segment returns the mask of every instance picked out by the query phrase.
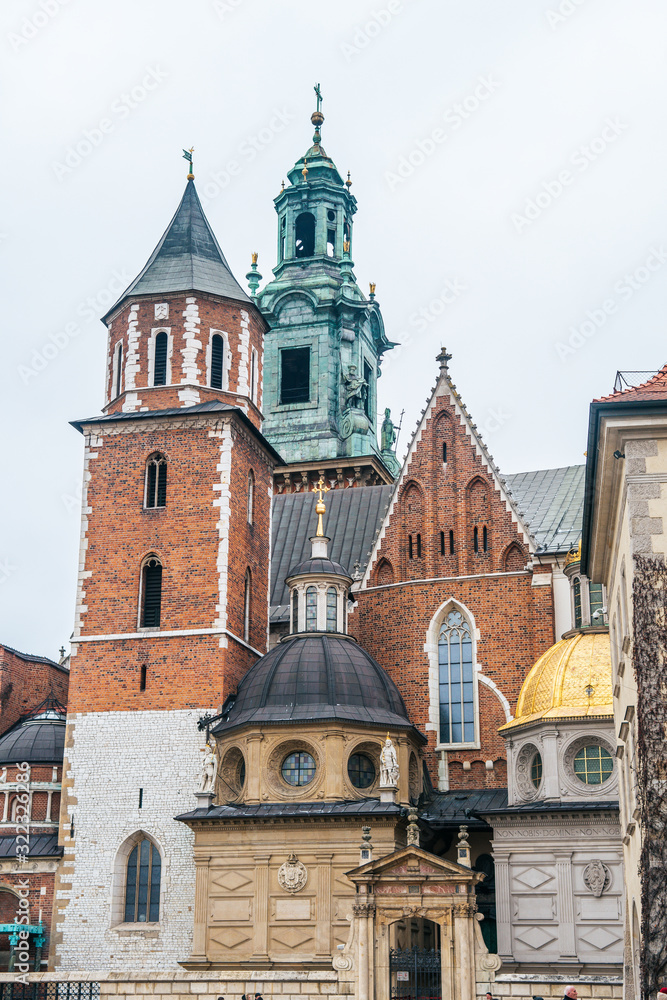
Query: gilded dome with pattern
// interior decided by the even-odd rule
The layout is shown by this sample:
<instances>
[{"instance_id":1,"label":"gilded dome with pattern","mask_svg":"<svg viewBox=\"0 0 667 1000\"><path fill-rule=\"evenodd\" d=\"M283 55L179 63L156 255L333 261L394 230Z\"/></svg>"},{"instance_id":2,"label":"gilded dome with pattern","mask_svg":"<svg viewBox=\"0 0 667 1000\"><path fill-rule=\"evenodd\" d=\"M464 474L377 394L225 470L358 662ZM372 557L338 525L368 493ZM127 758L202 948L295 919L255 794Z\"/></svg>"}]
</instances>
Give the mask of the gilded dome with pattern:
<instances>
[{"instance_id":1,"label":"gilded dome with pattern","mask_svg":"<svg viewBox=\"0 0 667 1000\"><path fill-rule=\"evenodd\" d=\"M548 720L613 716L613 703L610 641L607 629L587 629L568 636L549 648L538 660L528 674L519 694L515 719L500 728L500 732L540 720Z\"/></svg>"}]
</instances>

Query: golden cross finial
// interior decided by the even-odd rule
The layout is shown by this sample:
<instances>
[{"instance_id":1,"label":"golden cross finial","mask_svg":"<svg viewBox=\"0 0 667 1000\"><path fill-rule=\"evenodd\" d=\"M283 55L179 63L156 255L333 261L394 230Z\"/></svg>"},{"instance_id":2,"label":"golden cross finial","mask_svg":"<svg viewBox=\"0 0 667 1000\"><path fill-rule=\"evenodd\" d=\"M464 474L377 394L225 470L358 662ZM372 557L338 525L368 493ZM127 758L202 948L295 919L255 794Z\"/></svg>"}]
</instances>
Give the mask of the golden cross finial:
<instances>
[{"instance_id":1,"label":"golden cross finial","mask_svg":"<svg viewBox=\"0 0 667 1000\"><path fill-rule=\"evenodd\" d=\"M318 501L316 505L316 512L318 515L318 522L316 534L317 537L324 537L323 524L323 516L326 511L326 507L322 495L331 489L326 484L322 475L319 480L313 487L311 491L318 494Z\"/></svg>"}]
</instances>

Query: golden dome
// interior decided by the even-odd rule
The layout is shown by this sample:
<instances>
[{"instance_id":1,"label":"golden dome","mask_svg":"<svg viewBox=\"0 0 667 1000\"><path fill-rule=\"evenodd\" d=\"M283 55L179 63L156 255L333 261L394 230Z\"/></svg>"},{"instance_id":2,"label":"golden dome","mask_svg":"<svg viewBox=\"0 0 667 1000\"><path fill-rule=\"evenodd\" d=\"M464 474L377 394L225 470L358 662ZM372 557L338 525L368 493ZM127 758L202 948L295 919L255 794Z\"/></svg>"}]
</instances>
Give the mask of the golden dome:
<instances>
[{"instance_id":1,"label":"golden dome","mask_svg":"<svg viewBox=\"0 0 667 1000\"><path fill-rule=\"evenodd\" d=\"M514 720L499 728L501 732L542 719L589 718L613 715L613 704L610 641L608 630L589 629L569 635L548 649L538 660L527 675L520 692Z\"/></svg>"},{"instance_id":2,"label":"golden dome","mask_svg":"<svg viewBox=\"0 0 667 1000\"><path fill-rule=\"evenodd\" d=\"M565 559L564 563L564 567L568 566L575 563L579 563L581 560L581 540L579 540L578 546L570 549Z\"/></svg>"}]
</instances>

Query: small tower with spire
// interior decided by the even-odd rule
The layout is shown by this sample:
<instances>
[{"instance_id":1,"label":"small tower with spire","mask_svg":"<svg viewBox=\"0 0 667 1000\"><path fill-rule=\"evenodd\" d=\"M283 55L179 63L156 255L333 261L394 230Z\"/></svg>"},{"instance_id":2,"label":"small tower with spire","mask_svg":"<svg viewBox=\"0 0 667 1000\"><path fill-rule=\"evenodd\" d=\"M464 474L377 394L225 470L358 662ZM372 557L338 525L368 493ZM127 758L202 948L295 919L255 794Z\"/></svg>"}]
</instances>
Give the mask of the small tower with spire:
<instances>
[{"instance_id":1,"label":"small tower with spire","mask_svg":"<svg viewBox=\"0 0 667 1000\"><path fill-rule=\"evenodd\" d=\"M311 146L286 174L289 182L274 200L278 221L277 262L272 279L256 298L270 328L266 336L266 369L272 376L265 381L264 432L289 465L298 464L300 474L309 463L315 479L322 469L351 465L363 469L363 482L390 482L393 472L386 468L378 444L377 383L383 353L394 346L386 336L380 308L374 295L366 297L358 286L353 269L353 218L358 208L349 177L346 183L322 144L322 94L319 84L315 85L316 107L310 118L314 129ZM281 481L287 470L280 469Z\"/></svg>"}]
</instances>

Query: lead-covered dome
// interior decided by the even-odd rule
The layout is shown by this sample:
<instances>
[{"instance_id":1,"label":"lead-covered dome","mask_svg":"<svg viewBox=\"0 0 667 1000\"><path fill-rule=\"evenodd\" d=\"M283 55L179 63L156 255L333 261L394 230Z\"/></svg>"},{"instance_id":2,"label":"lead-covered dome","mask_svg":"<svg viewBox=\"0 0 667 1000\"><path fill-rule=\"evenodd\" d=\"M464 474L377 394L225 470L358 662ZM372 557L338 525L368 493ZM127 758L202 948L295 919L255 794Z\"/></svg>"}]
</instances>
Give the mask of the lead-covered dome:
<instances>
[{"instance_id":1,"label":"lead-covered dome","mask_svg":"<svg viewBox=\"0 0 667 1000\"><path fill-rule=\"evenodd\" d=\"M258 660L240 682L237 696L226 717L213 731L218 736L242 725L336 720L388 727L412 728L403 700L393 681L377 662L349 636L340 634L300 635L285 640Z\"/></svg>"},{"instance_id":2,"label":"lead-covered dome","mask_svg":"<svg viewBox=\"0 0 667 1000\"><path fill-rule=\"evenodd\" d=\"M44 712L17 725L0 738L0 765L21 763L61 765L63 760L65 733L65 715L53 712Z\"/></svg>"}]
</instances>

